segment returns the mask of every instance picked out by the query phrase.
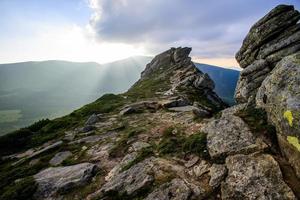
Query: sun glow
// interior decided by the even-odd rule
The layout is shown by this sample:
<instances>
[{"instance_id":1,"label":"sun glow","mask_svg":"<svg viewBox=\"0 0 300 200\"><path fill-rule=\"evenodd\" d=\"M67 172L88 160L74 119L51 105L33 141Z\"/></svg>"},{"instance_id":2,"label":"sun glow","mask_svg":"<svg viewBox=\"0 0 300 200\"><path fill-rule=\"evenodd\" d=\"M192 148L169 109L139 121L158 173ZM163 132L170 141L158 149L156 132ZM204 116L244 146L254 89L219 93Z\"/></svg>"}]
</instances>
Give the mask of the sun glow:
<instances>
[{"instance_id":1,"label":"sun glow","mask_svg":"<svg viewBox=\"0 0 300 200\"><path fill-rule=\"evenodd\" d=\"M34 60L36 61L41 60L65 60L83 62L94 61L100 63L105 63L114 61L137 55L143 55L145 51L141 48L126 44L116 43L108 43L103 41L97 41L92 37L92 33L88 31L88 28L83 28L76 25L67 26L45 26L39 27L38 31L31 37L26 39L21 37L16 39L1 41L2 45L6 46L5 52L0 52L0 59L2 62L16 62Z\"/></svg>"}]
</instances>

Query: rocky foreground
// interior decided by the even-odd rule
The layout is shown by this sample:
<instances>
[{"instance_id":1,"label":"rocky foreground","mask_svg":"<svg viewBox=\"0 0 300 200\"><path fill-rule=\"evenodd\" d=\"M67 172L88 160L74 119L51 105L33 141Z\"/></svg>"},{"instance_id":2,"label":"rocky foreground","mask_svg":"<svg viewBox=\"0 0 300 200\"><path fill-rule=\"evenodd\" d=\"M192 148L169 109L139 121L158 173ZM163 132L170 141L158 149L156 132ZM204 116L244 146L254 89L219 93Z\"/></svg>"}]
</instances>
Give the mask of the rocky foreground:
<instances>
[{"instance_id":1,"label":"rocky foreground","mask_svg":"<svg viewBox=\"0 0 300 200\"><path fill-rule=\"evenodd\" d=\"M214 92L214 83L208 76L197 69L189 56L191 48L172 48L158 55L147 65L140 78L127 92L119 95L108 94L74 112L67 116L52 121L44 120L0 139L2 159L0 177L1 199L136 199L159 200L214 199L238 200L243 199L268 199L291 200L300 198L300 146L299 142L300 132L299 126L300 112L300 31L298 22L300 15L292 6L281 5L275 8L252 27L236 57L243 69L236 91L237 105L229 108Z\"/></svg>"}]
</instances>

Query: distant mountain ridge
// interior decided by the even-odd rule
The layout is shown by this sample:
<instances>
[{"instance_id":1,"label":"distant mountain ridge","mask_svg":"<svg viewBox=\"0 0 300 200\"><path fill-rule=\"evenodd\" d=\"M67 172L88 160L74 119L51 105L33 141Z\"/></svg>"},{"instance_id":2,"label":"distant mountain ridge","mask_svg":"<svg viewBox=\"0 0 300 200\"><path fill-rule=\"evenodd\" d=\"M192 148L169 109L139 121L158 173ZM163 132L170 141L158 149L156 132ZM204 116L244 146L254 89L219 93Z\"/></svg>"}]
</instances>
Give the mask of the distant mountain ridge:
<instances>
[{"instance_id":1,"label":"distant mountain ridge","mask_svg":"<svg viewBox=\"0 0 300 200\"><path fill-rule=\"evenodd\" d=\"M56 60L23 62L19 63L0 64L0 135L32 123L42 118L53 118L64 115L81 106L95 100L104 93L120 93L126 91L139 77L141 72L152 57L138 56L105 64L100 64L93 62L84 62L82 63ZM222 68L210 65L195 63L196 67L205 73L209 74L216 84L215 90L220 97L229 104L233 104L233 96L239 72L234 70ZM4 119L9 118L9 120Z\"/></svg>"}]
</instances>

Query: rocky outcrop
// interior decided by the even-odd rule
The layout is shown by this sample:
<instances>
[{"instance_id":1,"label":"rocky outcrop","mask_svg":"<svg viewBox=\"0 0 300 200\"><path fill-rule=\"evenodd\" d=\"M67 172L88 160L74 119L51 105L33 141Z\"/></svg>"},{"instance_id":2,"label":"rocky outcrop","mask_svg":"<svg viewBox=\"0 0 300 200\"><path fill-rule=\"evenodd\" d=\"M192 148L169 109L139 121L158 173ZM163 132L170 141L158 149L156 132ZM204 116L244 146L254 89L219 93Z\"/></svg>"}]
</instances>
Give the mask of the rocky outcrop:
<instances>
[{"instance_id":1,"label":"rocky outcrop","mask_svg":"<svg viewBox=\"0 0 300 200\"><path fill-rule=\"evenodd\" d=\"M153 79L159 79L163 82L168 83L169 81L168 90L162 93L170 98L180 96L176 94L180 94L184 99L188 100L189 104L192 105L196 98L193 98L197 95L207 100L211 104L219 109L226 106L218 96L213 91L215 86L214 83L207 74L205 74L196 68L189 55L192 49L187 47L182 48L181 47L177 48L173 48L158 55L147 65L145 70L141 73L141 80L135 84L140 84L142 80Z\"/></svg>"},{"instance_id":2,"label":"rocky outcrop","mask_svg":"<svg viewBox=\"0 0 300 200\"><path fill-rule=\"evenodd\" d=\"M222 199L227 200L232 200L247 199L252 200L257 199L292 200L296 200L296 198L291 190L282 179L282 175L279 167L277 163L272 156L266 154L258 155L239 155L231 156L226 159L226 166L228 169L228 175L225 182L223 182L221 187L222 193Z\"/></svg>"},{"instance_id":3,"label":"rocky outcrop","mask_svg":"<svg viewBox=\"0 0 300 200\"><path fill-rule=\"evenodd\" d=\"M286 57L279 62L268 77L263 81L262 85L259 89L256 98L257 105L267 111L269 121L276 126L278 139L282 151L295 169L299 178L300 178L300 103L300 53L296 53L296 54Z\"/></svg>"},{"instance_id":4,"label":"rocky outcrop","mask_svg":"<svg viewBox=\"0 0 300 200\"><path fill-rule=\"evenodd\" d=\"M58 194L62 194L66 192L75 187L84 185L94 176L97 169L96 165L89 163L83 163L71 166L63 167L54 167L56 168L51 167L44 170L33 176L38 185L38 188L35 194L36 199L46 199Z\"/></svg>"},{"instance_id":5,"label":"rocky outcrop","mask_svg":"<svg viewBox=\"0 0 300 200\"><path fill-rule=\"evenodd\" d=\"M279 61L286 56L290 55L300 50L300 25L297 23L300 18L300 14L293 6L279 5L272 10L265 16L252 26L249 32L243 42L242 46L235 56L240 65L244 69L240 74L235 96L237 102L242 103L248 102L253 103L255 100L255 96L258 89L263 81Z\"/></svg>"}]
</instances>

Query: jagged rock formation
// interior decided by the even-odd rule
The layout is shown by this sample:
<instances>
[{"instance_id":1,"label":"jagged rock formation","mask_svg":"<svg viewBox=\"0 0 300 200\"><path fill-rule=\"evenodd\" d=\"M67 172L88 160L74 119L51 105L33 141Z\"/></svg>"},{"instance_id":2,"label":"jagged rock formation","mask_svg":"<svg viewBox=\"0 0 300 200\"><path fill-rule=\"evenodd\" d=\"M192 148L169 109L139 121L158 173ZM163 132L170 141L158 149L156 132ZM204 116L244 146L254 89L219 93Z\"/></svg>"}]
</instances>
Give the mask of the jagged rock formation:
<instances>
[{"instance_id":1,"label":"jagged rock formation","mask_svg":"<svg viewBox=\"0 0 300 200\"><path fill-rule=\"evenodd\" d=\"M163 91L163 95L173 97L177 97L179 93L184 99L195 100L200 96L204 96L202 100L209 100L205 103L211 104L218 109L226 107L222 101L216 94L213 90L215 86L213 82L208 75L203 73L199 70L196 67L189 56L192 49L187 47L183 48L179 47L180 48L173 48L158 55L148 64L144 70L141 75L141 80L134 85L138 85L145 81L150 79L159 81L160 80L168 83L166 86L167 91ZM188 104L193 104L193 102L189 102ZM161 86L164 84L160 82ZM203 107L206 105L200 105Z\"/></svg>"},{"instance_id":2,"label":"jagged rock formation","mask_svg":"<svg viewBox=\"0 0 300 200\"><path fill-rule=\"evenodd\" d=\"M241 72L235 96L237 102L242 103L255 101L255 94L263 81L279 61L286 56L290 55L300 50L300 24L296 24L300 18L300 14L293 6L279 5L271 11L265 16L252 26L248 34L244 40L242 46L236 55L236 58L242 68L245 68Z\"/></svg>"},{"instance_id":3,"label":"jagged rock formation","mask_svg":"<svg viewBox=\"0 0 300 200\"><path fill-rule=\"evenodd\" d=\"M299 119L300 99L299 94L300 90L299 83L299 70L300 64L299 60L300 42L300 24L298 22L300 18L300 14L293 6L279 5L256 23L250 30L243 43L242 47L236 55L236 58L242 68L244 68L241 73L235 95L237 102L252 104L264 109L267 111L269 122L276 126L277 132L277 137L281 150L294 168L299 178L300 176L300 147L299 140L300 136Z\"/></svg>"}]
</instances>

